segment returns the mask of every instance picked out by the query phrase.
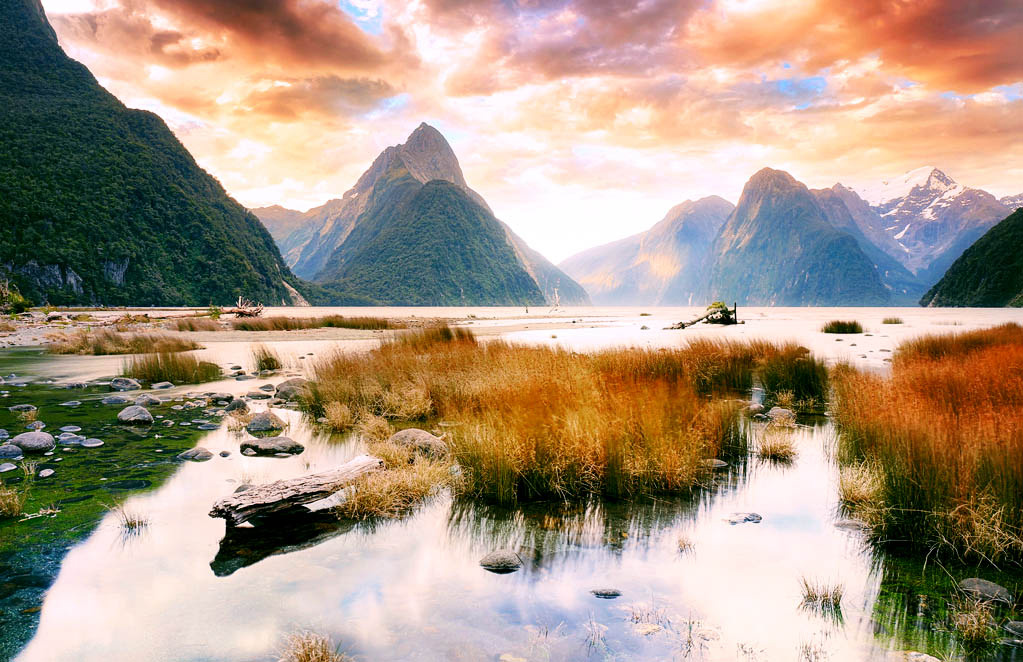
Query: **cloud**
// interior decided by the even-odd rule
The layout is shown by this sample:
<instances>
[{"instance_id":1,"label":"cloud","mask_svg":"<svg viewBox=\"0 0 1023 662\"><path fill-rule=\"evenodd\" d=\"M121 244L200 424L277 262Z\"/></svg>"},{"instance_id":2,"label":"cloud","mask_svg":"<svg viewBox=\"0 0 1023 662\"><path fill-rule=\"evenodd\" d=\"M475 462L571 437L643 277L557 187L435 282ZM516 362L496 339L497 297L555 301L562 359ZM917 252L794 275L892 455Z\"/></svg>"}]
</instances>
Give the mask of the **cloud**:
<instances>
[{"instance_id":1,"label":"cloud","mask_svg":"<svg viewBox=\"0 0 1023 662\"><path fill-rule=\"evenodd\" d=\"M374 80L363 78L341 78L337 76L322 76L306 79L291 79L275 80L249 93L237 104L235 112L263 114L277 120L296 120L313 115L329 118L350 118L373 109L384 99L395 96L397 92L391 85L380 79Z\"/></svg>"}]
</instances>

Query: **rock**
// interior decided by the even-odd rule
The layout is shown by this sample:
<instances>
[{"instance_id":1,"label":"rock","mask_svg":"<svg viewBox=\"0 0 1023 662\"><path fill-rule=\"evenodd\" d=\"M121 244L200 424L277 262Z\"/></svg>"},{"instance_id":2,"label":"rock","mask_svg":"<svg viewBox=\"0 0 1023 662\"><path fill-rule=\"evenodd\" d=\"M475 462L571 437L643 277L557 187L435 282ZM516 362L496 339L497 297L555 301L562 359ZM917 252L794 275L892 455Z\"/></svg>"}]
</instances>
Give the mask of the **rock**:
<instances>
[{"instance_id":1,"label":"rock","mask_svg":"<svg viewBox=\"0 0 1023 662\"><path fill-rule=\"evenodd\" d=\"M791 410L779 407L772 407L767 413L767 417L773 422L781 424L791 424L795 422L795 415Z\"/></svg>"},{"instance_id":2,"label":"rock","mask_svg":"<svg viewBox=\"0 0 1023 662\"><path fill-rule=\"evenodd\" d=\"M752 403L747 407L747 411L751 414L755 414L763 412L765 408L763 404L757 403Z\"/></svg>"},{"instance_id":3,"label":"rock","mask_svg":"<svg viewBox=\"0 0 1023 662\"><path fill-rule=\"evenodd\" d=\"M9 443L0 445L0 459L21 459L24 455L23 449L19 446Z\"/></svg>"},{"instance_id":4,"label":"rock","mask_svg":"<svg viewBox=\"0 0 1023 662\"><path fill-rule=\"evenodd\" d=\"M295 401L304 398L309 394L309 390L302 386L284 386L277 388L276 394L278 398L284 401Z\"/></svg>"},{"instance_id":5,"label":"rock","mask_svg":"<svg viewBox=\"0 0 1023 662\"><path fill-rule=\"evenodd\" d=\"M10 436L7 430L5 429L0 429L0 440L6 439Z\"/></svg>"},{"instance_id":6,"label":"rock","mask_svg":"<svg viewBox=\"0 0 1023 662\"><path fill-rule=\"evenodd\" d=\"M11 444L20 448L26 453L43 453L53 450L56 444L53 436L48 433L37 431L24 433L16 436L11 440Z\"/></svg>"},{"instance_id":7,"label":"rock","mask_svg":"<svg viewBox=\"0 0 1023 662\"><path fill-rule=\"evenodd\" d=\"M887 658L893 662L897 661L902 662L942 662L939 658L923 653L914 651L904 651L900 652L891 652Z\"/></svg>"},{"instance_id":8,"label":"rock","mask_svg":"<svg viewBox=\"0 0 1023 662\"><path fill-rule=\"evenodd\" d=\"M733 525L743 523L759 523L762 521L762 517L756 513L733 513L725 520Z\"/></svg>"},{"instance_id":9,"label":"rock","mask_svg":"<svg viewBox=\"0 0 1023 662\"><path fill-rule=\"evenodd\" d=\"M959 589L973 597L982 600L988 601L1003 602L1007 604L1012 604L1012 599L1011 595L1007 589L990 581L978 578L968 578L960 581L958 585Z\"/></svg>"},{"instance_id":10,"label":"rock","mask_svg":"<svg viewBox=\"0 0 1023 662\"><path fill-rule=\"evenodd\" d=\"M14 463L6 462L1 464L0 465L0 473L5 473L17 469L17 467Z\"/></svg>"},{"instance_id":11,"label":"rock","mask_svg":"<svg viewBox=\"0 0 1023 662\"><path fill-rule=\"evenodd\" d=\"M141 394L134 401L135 405L143 407L157 406L163 403L159 398L146 394Z\"/></svg>"},{"instance_id":12,"label":"rock","mask_svg":"<svg viewBox=\"0 0 1023 662\"><path fill-rule=\"evenodd\" d=\"M256 455L256 452L251 449L247 449L243 451L242 450L242 454L248 456L252 456Z\"/></svg>"},{"instance_id":13,"label":"rock","mask_svg":"<svg viewBox=\"0 0 1023 662\"><path fill-rule=\"evenodd\" d=\"M600 588L598 589L594 589L590 591L595 597L602 599L614 599L621 596L621 591L614 588Z\"/></svg>"},{"instance_id":14,"label":"rock","mask_svg":"<svg viewBox=\"0 0 1023 662\"><path fill-rule=\"evenodd\" d=\"M72 400L73 401L62 402L64 403L59 403L59 406L70 407L76 407L81 405L81 402Z\"/></svg>"},{"instance_id":15,"label":"rock","mask_svg":"<svg viewBox=\"0 0 1023 662\"><path fill-rule=\"evenodd\" d=\"M231 455L230 451L224 450L218 454L222 457L228 457Z\"/></svg>"},{"instance_id":16,"label":"rock","mask_svg":"<svg viewBox=\"0 0 1023 662\"><path fill-rule=\"evenodd\" d=\"M258 386L259 390L272 393L276 390L276 387L272 384L264 384L259 387Z\"/></svg>"},{"instance_id":17,"label":"rock","mask_svg":"<svg viewBox=\"0 0 1023 662\"><path fill-rule=\"evenodd\" d=\"M66 319L66 314L59 312L55 311L47 314L45 318L47 322L58 321L62 321Z\"/></svg>"},{"instance_id":18,"label":"rock","mask_svg":"<svg viewBox=\"0 0 1023 662\"><path fill-rule=\"evenodd\" d=\"M46 424L42 421L33 421L26 425L24 429L31 430L40 430L46 427Z\"/></svg>"},{"instance_id":19,"label":"rock","mask_svg":"<svg viewBox=\"0 0 1023 662\"><path fill-rule=\"evenodd\" d=\"M125 424L152 424L154 419L151 413L144 407L136 405L132 405L122 410L117 417L119 422Z\"/></svg>"},{"instance_id":20,"label":"rock","mask_svg":"<svg viewBox=\"0 0 1023 662\"><path fill-rule=\"evenodd\" d=\"M198 425L197 429L205 431L215 430L219 428L219 425L212 423L204 423Z\"/></svg>"},{"instance_id":21,"label":"rock","mask_svg":"<svg viewBox=\"0 0 1023 662\"><path fill-rule=\"evenodd\" d=\"M81 446L85 448L96 448L105 444L102 440L95 438L89 438L82 442L81 441Z\"/></svg>"},{"instance_id":22,"label":"rock","mask_svg":"<svg viewBox=\"0 0 1023 662\"><path fill-rule=\"evenodd\" d=\"M296 387L300 388L305 387L309 384L309 380L299 377L294 377L280 383L277 387L278 391L282 388L289 387Z\"/></svg>"},{"instance_id":23,"label":"rock","mask_svg":"<svg viewBox=\"0 0 1023 662\"><path fill-rule=\"evenodd\" d=\"M283 430L286 424L277 416L270 411L258 413L254 415L250 422L246 425L246 429L250 432L266 432Z\"/></svg>"},{"instance_id":24,"label":"rock","mask_svg":"<svg viewBox=\"0 0 1023 662\"><path fill-rule=\"evenodd\" d=\"M244 369L239 365L234 365L229 367L230 370L235 370L235 371Z\"/></svg>"},{"instance_id":25,"label":"rock","mask_svg":"<svg viewBox=\"0 0 1023 662\"><path fill-rule=\"evenodd\" d=\"M413 428L408 428L395 433L389 438L390 442L422 454L428 457L437 458L445 456L447 452L447 446L443 440L424 430Z\"/></svg>"},{"instance_id":26,"label":"rock","mask_svg":"<svg viewBox=\"0 0 1023 662\"><path fill-rule=\"evenodd\" d=\"M31 412L37 410L36 406L29 404L18 404L20 405L15 405L8 408L10 412L17 413Z\"/></svg>"},{"instance_id":27,"label":"rock","mask_svg":"<svg viewBox=\"0 0 1023 662\"><path fill-rule=\"evenodd\" d=\"M117 391L128 391L141 389L140 383L134 379L122 377L118 377L111 380L110 385L111 389Z\"/></svg>"},{"instance_id":28,"label":"rock","mask_svg":"<svg viewBox=\"0 0 1023 662\"><path fill-rule=\"evenodd\" d=\"M79 435L72 433L63 433L57 437L57 441L66 446L72 446L79 445L86 440L84 436Z\"/></svg>"},{"instance_id":29,"label":"rock","mask_svg":"<svg viewBox=\"0 0 1023 662\"><path fill-rule=\"evenodd\" d=\"M225 407L225 411L228 412L239 411L244 413L249 411L249 407L247 403L243 400L233 400Z\"/></svg>"},{"instance_id":30,"label":"rock","mask_svg":"<svg viewBox=\"0 0 1023 662\"><path fill-rule=\"evenodd\" d=\"M174 384L170 382L164 381L162 382L155 383L151 385L151 388L157 390L163 390L173 388Z\"/></svg>"},{"instance_id":31,"label":"rock","mask_svg":"<svg viewBox=\"0 0 1023 662\"><path fill-rule=\"evenodd\" d=\"M81 427L74 425L65 425L60 428L60 432L71 433L76 433L81 431Z\"/></svg>"},{"instance_id":32,"label":"rock","mask_svg":"<svg viewBox=\"0 0 1023 662\"><path fill-rule=\"evenodd\" d=\"M213 400L225 402L230 403L234 400L234 396L229 393L216 393L211 396Z\"/></svg>"},{"instance_id":33,"label":"rock","mask_svg":"<svg viewBox=\"0 0 1023 662\"><path fill-rule=\"evenodd\" d=\"M522 564L521 558L515 552L508 550L498 550L487 554L479 562L480 566L489 571L498 574L505 574L513 572L521 568Z\"/></svg>"},{"instance_id":34,"label":"rock","mask_svg":"<svg viewBox=\"0 0 1023 662\"><path fill-rule=\"evenodd\" d=\"M256 378L257 377L245 374L240 374L235 377L236 381L243 381L252 380Z\"/></svg>"},{"instance_id":35,"label":"rock","mask_svg":"<svg viewBox=\"0 0 1023 662\"><path fill-rule=\"evenodd\" d=\"M126 404L131 402L127 397L116 395L108 396L102 399L101 402L102 404L111 405L115 405Z\"/></svg>"},{"instance_id":36,"label":"rock","mask_svg":"<svg viewBox=\"0 0 1023 662\"><path fill-rule=\"evenodd\" d=\"M701 462L706 468L714 470L727 468L728 463L723 461L719 459L714 458L712 459L706 459Z\"/></svg>"},{"instance_id":37,"label":"rock","mask_svg":"<svg viewBox=\"0 0 1023 662\"><path fill-rule=\"evenodd\" d=\"M177 455L177 459L198 462L204 462L213 458L213 453L202 447L198 447L184 451Z\"/></svg>"},{"instance_id":38,"label":"rock","mask_svg":"<svg viewBox=\"0 0 1023 662\"><path fill-rule=\"evenodd\" d=\"M271 395L268 393L260 391L250 391L247 395L248 398L255 400L266 400L271 398Z\"/></svg>"},{"instance_id":39,"label":"rock","mask_svg":"<svg viewBox=\"0 0 1023 662\"><path fill-rule=\"evenodd\" d=\"M252 450L258 455L269 455L282 454L293 455L302 453L304 450L304 446L288 437L278 436L276 437L252 438L241 442L240 448L243 453L247 450Z\"/></svg>"},{"instance_id":40,"label":"rock","mask_svg":"<svg viewBox=\"0 0 1023 662\"><path fill-rule=\"evenodd\" d=\"M47 478L55 474L55 470L48 468L44 469L38 473L38 478Z\"/></svg>"}]
</instances>

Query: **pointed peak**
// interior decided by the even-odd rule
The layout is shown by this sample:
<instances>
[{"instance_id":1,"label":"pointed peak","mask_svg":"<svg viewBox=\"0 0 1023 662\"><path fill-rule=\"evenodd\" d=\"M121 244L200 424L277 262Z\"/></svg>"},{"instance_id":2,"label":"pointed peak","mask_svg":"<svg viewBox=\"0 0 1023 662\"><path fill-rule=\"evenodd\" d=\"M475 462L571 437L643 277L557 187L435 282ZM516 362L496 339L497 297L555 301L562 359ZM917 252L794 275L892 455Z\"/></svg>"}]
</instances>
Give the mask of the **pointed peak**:
<instances>
[{"instance_id":1,"label":"pointed peak","mask_svg":"<svg viewBox=\"0 0 1023 662\"><path fill-rule=\"evenodd\" d=\"M448 142L440 131L423 121L409 136L403 146L409 149L446 147L450 149Z\"/></svg>"},{"instance_id":2,"label":"pointed peak","mask_svg":"<svg viewBox=\"0 0 1023 662\"><path fill-rule=\"evenodd\" d=\"M801 184L792 175L785 171L773 169L769 167L764 167L753 175L746 184L744 188L758 188L770 185L791 186L795 186Z\"/></svg>"}]
</instances>

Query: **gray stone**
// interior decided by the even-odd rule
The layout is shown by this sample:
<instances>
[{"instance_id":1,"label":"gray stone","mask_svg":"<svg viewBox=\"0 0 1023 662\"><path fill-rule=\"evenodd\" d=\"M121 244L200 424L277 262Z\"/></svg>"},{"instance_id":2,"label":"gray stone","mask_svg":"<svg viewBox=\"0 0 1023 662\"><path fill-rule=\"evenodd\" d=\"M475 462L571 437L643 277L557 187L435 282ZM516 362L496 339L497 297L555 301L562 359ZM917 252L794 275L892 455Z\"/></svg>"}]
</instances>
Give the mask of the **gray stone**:
<instances>
[{"instance_id":1,"label":"gray stone","mask_svg":"<svg viewBox=\"0 0 1023 662\"><path fill-rule=\"evenodd\" d=\"M231 455L230 451L224 450L218 454L222 457L228 457Z\"/></svg>"},{"instance_id":2,"label":"gray stone","mask_svg":"<svg viewBox=\"0 0 1023 662\"><path fill-rule=\"evenodd\" d=\"M104 445L104 442L102 440L95 438L89 438L82 442L81 441L81 446L85 448L96 448Z\"/></svg>"},{"instance_id":3,"label":"gray stone","mask_svg":"<svg viewBox=\"0 0 1023 662\"><path fill-rule=\"evenodd\" d=\"M285 428L285 423L277 416L270 411L257 413L253 416L250 422L246 425L246 429L250 432L267 432L281 430Z\"/></svg>"},{"instance_id":4,"label":"gray stone","mask_svg":"<svg viewBox=\"0 0 1023 662\"><path fill-rule=\"evenodd\" d=\"M513 572L522 567L522 561L518 554L509 550L498 550L489 553L480 560L479 565L488 571L500 574L505 574Z\"/></svg>"},{"instance_id":5,"label":"gray stone","mask_svg":"<svg viewBox=\"0 0 1023 662\"><path fill-rule=\"evenodd\" d=\"M247 403L243 400L233 400L225 407L225 411L228 412L239 411L244 413L249 411L249 407Z\"/></svg>"},{"instance_id":6,"label":"gray stone","mask_svg":"<svg viewBox=\"0 0 1023 662\"><path fill-rule=\"evenodd\" d=\"M252 456L256 455L256 452L251 449L247 449L243 451L242 450L242 454L248 456Z\"/></svg>"},{"instance_id":7,"label":"gray stone","mask_svg":"<svg viewBox=\"0 0 1023 662\"><path fill-rule=\"evenodd\" d=\"M390 442L409 449L416 453L420 453L428 457L437 458L445 456L447 452L447 446L443 440L424 430L413 428L408 428L395 433L389 438Z\"/></svg>"},{"instance_id":8,"label":"gray stone","mask_svg":"<svg viewBox=\"0 0 1023 662\"><path fill-rule=\"evenodd\" d=\"M157 390L161 390L173 388L175 386L170 382L164 381L162 382L155 383L151 385L151 388Z\"/></svg>"},{"instance_id":9,"label":"gray stone","mask_svg":"<svg viewBox=\"0 0 1023 662\"><path fill-rule=\"evenodd\" d=\"M1018 639L1023 639L1023 621L1009 621L1003 627L1014 637Z\"/></svg>"},{"instance_id":10,"label":"gray stone","mask_svg":"<svg viewBox=\"0 0 1023 662\"><path fill-rule=\"evenodd\" d=\"M17 469L17 465L9 462L4 463L0 464L0 473L5 473Z\"/></svg>"},{"instance_id":11,"label":"gray stone","mask_svg":"<svg viewBox=\"0 0 1023 662\"><path fill-rule=\"evenodd\" d=\"M243 369L242 366L238 365L233 365L228 369L233 370L241 370Z\"/></svg>"},{"instance_id":12,"label":"gray stone","mask_svg":"<svg viewBox=\"0 0 1023 662\"><path fill-rule=\"evenodd\" d=\"M236 381L243 381L252 380L256 378L257 377L245 374L240 374L235 377Z\"/></svg>"},{"instance_id":13,"label":"gray stone","mask_svg":"<svg viewBox=\"0 0 1023 662\"><path fill-rule=\"evenodd\" d=\"M101 401L102 404L111 405L115 405L126 404L132 401L125 396L115 395L104 397Z\"/></svg>"},{"instance_id":14,"label":"gray stone","mask_svg":"<svg viewBox=\"0 0 1023 662\"><path fill-rule=\"evenodd\" d=\"M41 470L38 474L38 478L47 478L55 474L55 470L48 468Z\"/></svg>"},{"instance_id":15,"label":"gray stone","mask_svg":"<svg viewBox=\"0 0 1023 662\"><path fill-rule=\"evenodd\" d=\"M7 430L5 429L0 429L0 440L5 439L6 439L10 436Z\"/></svg>"},{"instance_id":16,"label":"gray stone","mask_svg":"<svg viewBox=\"0 0 1023 662\"><path fill-rule=\"evenodd\" d=\"M88 383L84 382L71 382L64 384L62 388L69 389L84 389L88 387Z\"/></svg>"},{"instance_id":17,"label":"gray stone","mask_svg":"<svg viewBox=\"0 0 1023 662\"><path fill-rule=\"evenodd\" d=\"M795 415L791 410L779 407L772 407L767 413L767 417L773 421L778 422L791 422L795 420Z\"/></svg>"},{"instance_id":18,"label":"gray stone","mask_svg":"<svg viewBox=\"0 0 1023 662\"><path fill-rule=\"evenodd\" d=\"M141 389L140 383L134 379L122 377L118 377L111 380L110 386L112 390L119 391L128 391Z\"/></svg>"},{"instance_id":19,"label":"gray stone","mask_svg":"<svg viewBox=\"0 0 1023 662\"><path fill-rule=\"evenodd\" d=\"M219 428L219 425L212 423L202 423L197 426L197 429L205 431L215 430Z\"/></svg>"},{"instance_id":20,"label":"gray stone","mask_svg":"<svg viewBox=\"0 0 1023 662\"><path fill-rule=\"evenodd\" d=\"M50 451L56 446L55 441L53 436L48 433L36 431L24 433L16 436L11 440L11 444L21 448L26 453L42 453Z\"/></svg>"},{"instance_id":21,"label":"gray stone","mask_svg":"<svg viewBox=\"0 0 1023 662\"><path fill-rule=\"evenodd\" d=\"M20 404L9 407L9 411L16 413L31 412L37 410L36 406L29 404Z\"/></svg>"},{"instance_id":22,"label":"gray stone","mask_svg":"<svg viewBox=\"0 0 1023 662\"><path fill-rule=\"evenodd\" d=\"M968 578L960 581L958 585L961 590L971 596L978 599L988 601L1003 602L1007 604L1012 604L1012 597L1007 589L995 583L979 578Z\"/></svg>"},{"instance_id":23,"label":"gray stone","mask_svg":"<svg viewBox=\"0 0 1023 662\"><path fill-rule=\"evenodd\" d=\"M247 450L252 450L258 455L269 455L282 454L293 455L302 453L304 450L304 446L288 437L278 436L277 437L255 438L242 441L240 447L243 453Z\"/></svg>"},{"instance_id":24,"label":"gray stone","mask_svg":"<svg viewBox=\"0 0 1023 662\"><path fill-rule=\"evenodd\" d=\"M119 422L125 424L152 424L154 419L151 413L144 407L136 405L132 405L122 410L117 417Z\"/></svg>"},{"instance_id":25,"label":"gray stone","mask_svg":"<svg viewBox=\"0 0 1023 662\"><path fill-rule=\"evenodd\" d=\"M81 405L81 402L72 400L73 401L68 401L61 403L59 403L59 406L70 407L76 407Z\"/></svg>"},{"instance_id":26,"label":"gray stone","mask_svg":"<svg viewBox=\"0 0 1023 662\"><path fill-rule=\"evenodd\" d=\"M30 430L40 430L46 427L45 422L41 421L32 421L25 426L25 429Z\"/></svg>"},{"instance_id":27,"label":"gray stone","mask_svg":"<svg viewBox=\"0 0 1023 662\"><path fill-rule=\"evenodd\" d=\"M212 395L212 399L218 401L229 403L234 400L234 396L229 393L216 393Z\"/></svg>"},{"instance_id":28,"label":"gray stone","mask_svg":"<svg viewBox=\"0 0 1023 662\"><path fill-rule=\"evenodd\" d=\"M276 388L273 384L264 384L259 387L258 386L259 390L267 392L273 392L277 389Z\"/></svg>"},{"instance_id":29,"label":"gray stone","mask_svg":"<svg viewBox=\"0 0 1023 662\"><path fill-rule=\"evenodd\" d=\"M163 403L159 398L146 394L143 394L134 399L134 404L143 407L157 406Z\"/></svg>"},{"instance_id":30,"label":"gray stone","mask_svg":"<svg viewBox=\"0 0 1023 662\"><path fill-rule=\"evenodd\" d=\"M614 588L599 588L589 591L596 597L602 599L614 599L621 596L621 591Z\"/></svg>"},{"instance_id":31,"label":"gray stone","mask_svg":"<svg viewBox=\"0 0 1023 662\"><path fill-rule=\"evenodd\" d=\"M213 453L202 447L197 447L185 451L177 455L177 459L198 462L202 462L207 461L213 458Z\"/></svg>"},{"instance_id":32,"label":"gray stone","mask_svg":"<svg viewBox=\"0 0 1023 662\"><path fill-rule=\"evenodd\" d=\"M309 396L309 391L307 388L299 386L285 386L283 387L278 387L276 394L279 399L286 401L297 401Z\"/></svg>"},{"instance_id":33,"label":"gray stone","mask_svg":"<svg viewBox=\"0 0 1023 662\"><path fill-rule=\"evenodd\" d=\"M23 449L19 446L9 443L0 445L0 459L21 459L24 455Z\"/></svg>"},{"instance_id":34,"label":"gray stone","mask_svg":"<svg viewBox=\"0 0 1023 662\"><path fill-rule=\"evenodd\" d=\"M732 513L726 520L732 525L744 523L759 523L762 521L762 517L756 513Z\"/></svg>"},{"instance_id":35,"label":"gray stone","mask_svg":"<svg viewBox=\"0 0 1023 662\"><path fill-rule=\"evenodd\" d=\"M752 414L762 413L765 408L763 404L757 403L752 403L747 407L747 411Z\"/></svg>"},{"instance_id":36,"label":"gray stone","mask_svg":"<svg viewBox=\"0 0 1023 662\"><path fill-rule=\"evenodd\" d=\"M60 432L71 433L81 432L81 427L74 425L65 425L60 428Z\"/></svg>"},{"instance_id":37,"label":"gray stone","mask_svg":"<svg viewBox=\"0 0 1023 662\"><path fill-rule=\"evenodd\" d=\"M250 391L247 395L248 398L255 400L267 400L271 398L271 395L268 393L260 391Z\"/></svg>"}]
</instances>

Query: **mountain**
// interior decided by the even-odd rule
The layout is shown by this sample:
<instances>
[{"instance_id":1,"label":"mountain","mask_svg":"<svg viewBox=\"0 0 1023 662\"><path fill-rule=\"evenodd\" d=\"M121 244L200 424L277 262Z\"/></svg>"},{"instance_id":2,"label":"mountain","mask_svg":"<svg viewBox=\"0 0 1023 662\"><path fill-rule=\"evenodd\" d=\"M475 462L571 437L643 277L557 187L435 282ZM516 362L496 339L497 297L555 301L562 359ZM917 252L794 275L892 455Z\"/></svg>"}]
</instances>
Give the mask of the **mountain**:
<instances>
[{"instance_id":1,"label":"mountain","mask_svg":"<svg viewBox=\"0 0 1023 662\"><path fill-rule=\"evenodd\" d=\"M874 244L861 228L865 222L870 223L877 215L872 212L863 200L850 190L838 185L832 188L811 191L824 213L824 217L832 226L849 234L856 240L859 247L872 262L882 282L891 294L891 303L898 305L914 305L926 288L919 278L912 273L894 258ZM850 207L858 212L860 219L855 217Z\"/></svg>"},{"instance_id":2,"label":"mountain","mask_svg":"<svg viewBox=\"0 0 1023 662\"><path fill-rule=\"evenodd\" d=\"M1023 193L1015 195L1007 196L999 199L999 202L1010 210L1015 210L1023 207Z\"/></svg>"},{"instance_id":3,"label":"mountain","mask_svg":"<svg viewBox=\"0 0 1023 662\"><path fill-rule=\"evenodd\" d=\"M510 305L554 303L588 305L588 295L577 283L531 248L506 225L494 217L483 197L468 187L453 150L439 131L423 122L403 144L385 148L349 192L305 213L274 207L253 210L272 231L285 259L298 275L382 304L451 305ZM430 284L417 279L432 273L447 284ZM430 186L429 195L416 196L424 187L435 182L447 182L451 187ZM447 212L436 204L441 199L453 205ZM524 287L517 272L524 272L531 284ZM494 226L501 238L502 246L494 245ZM386 273L375 264L380 263L398 271ZM441 268L454 269L450 274L441 274Z\"/></svg>"},{"instance_id":4,"label":"mountain","mask_svg":"<svg viewBox=\"0 0 1023 662\"><path fill-rule=\"evenodd\" d=\"M694 305L705 289L704 273L707 254L718 232L734 208L732 204L716 195L695 201L687 201L673 207L662 220L645 232L605 245L586 250L561 262L560 268L584 286L597 305Z\"/></svg>"},{"instance_id":5,"label":"mountain","mask_svg":"<svg viewBox=\"0 0 1023 662\"><path fill-rule=\"evenodd\" d=\"M928 285L935 283L949 266L964 250L1009 213L1009 209L990 194L982 190L962 186L937 168L927 166L910 171L898 178L858 192L882 218L884 233L897 243L898 249L893 250L889 243L874 239L874 243L894 257Z\"/></svg>"},{"instance_id":6,"label":"mountain","mask_svg":"<svg viewBox=\"0 0 1023 662\"><path fill-rule=\"evenodd\" d=\"M38 0L5 0L0 8L0 104L5 110L0 116L0 276L11 278L30 299L58 304L191 305L232 302L240 295L272 305L292 301L298 281L291 275L273 241L258 219L229 197L217 181L201 169L160 118L152 113L128 109L98 84L86 68L64 54Z\"/></svg>"},{"instance_id":7,"label":"mountain","mask_svg":"<svg viewBox=\"0 0 1023 662\"><path fill-rule=\"evenodd\" d=\"M708 298L750 305L778 305L789 306L822 305L867 306L888 304L891 298L872 263L851 234L832 225L814 195L802 184L785 172L764 167L747 182L737 205L715 239L710 256Z\"/></svg>"},{"instance_id":8,"label":"mountain","mask_svg":"<svg viewBox=\"0 0 1023 662\"><path fill-rule=\"evenodd\" d=\"M987 232L971 246L951 265L942 278L921 300L921 305L938 306L998 307L1005 306L1023 307L1023 209L1018 209Z\"/></svg>"}]
</instances>

